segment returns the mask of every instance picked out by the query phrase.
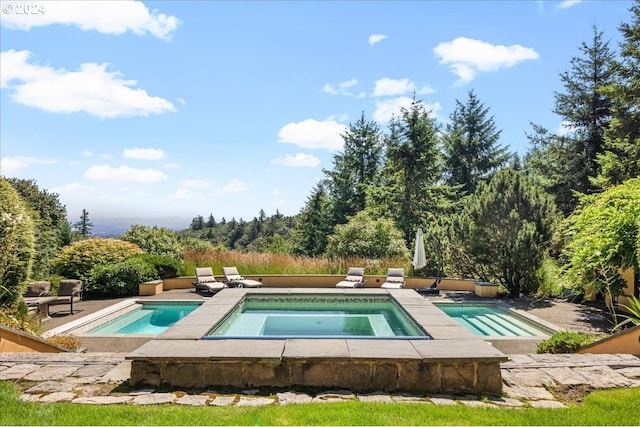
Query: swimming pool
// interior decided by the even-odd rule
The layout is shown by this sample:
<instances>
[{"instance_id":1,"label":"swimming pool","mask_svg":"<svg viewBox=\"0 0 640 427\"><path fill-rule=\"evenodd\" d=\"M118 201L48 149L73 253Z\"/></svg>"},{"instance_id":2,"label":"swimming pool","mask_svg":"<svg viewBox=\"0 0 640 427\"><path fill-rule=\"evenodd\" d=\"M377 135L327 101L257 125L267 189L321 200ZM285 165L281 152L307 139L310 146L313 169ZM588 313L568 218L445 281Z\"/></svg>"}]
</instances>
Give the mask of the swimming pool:
<instances>
[{"instance_id":1,"label":"swimming pool","mask_svg":"<svg viewBox=\"0 0 640 427\"><path fill-rule=\"evenodd\" d=\"M105 323L88 330L85 334L92 335L102 335L106 334L125 335L156 335L163 332L200 306L201 302L142 302L138 307L128 311Z\"/></svg>"},{"instance_id":2,"label":"swimming pool","mask_svg":"<svg viewBox=\"0 0 640 427\"><path fill-rule=\"evenodd\" d=\"M326 338L344 337L381 338L408 337L428 340L428 334L392 299L387 295L346 296L342 295L310 295L273 294L271 295L249 295L209 331L203 338L208 339L244 337L287 338L303 337Z\"/></svg>"},{"instance_id":3,"label":"swimming pool","mask_svg":"<svg viewBox=\"0 0 640 427\"><path fill-rule=\"evenodd\" d=\"M434 305L443 311L449 316L471 331L474 335L496 337L529 337L546 336L551 335L554 331L545 326L531 320L510 310L502 308L495 304L461 303L442 303L434 302Z\"/></svg>"}]
</instances>

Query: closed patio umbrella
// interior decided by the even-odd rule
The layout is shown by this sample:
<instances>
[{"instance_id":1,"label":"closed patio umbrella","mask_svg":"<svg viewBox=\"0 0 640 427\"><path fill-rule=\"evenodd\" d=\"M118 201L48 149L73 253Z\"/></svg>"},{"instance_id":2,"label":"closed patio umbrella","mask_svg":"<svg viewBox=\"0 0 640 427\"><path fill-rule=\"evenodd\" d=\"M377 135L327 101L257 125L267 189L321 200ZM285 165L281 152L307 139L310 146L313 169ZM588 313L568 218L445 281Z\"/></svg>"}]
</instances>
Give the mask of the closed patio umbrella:
<instances>
[{"instance_id":1,"label":"closed patio umbrella","mask_svg":"<svg viewBox=\"0 0 640 427\"><path fill-rule=\"evenodd\" d=\"M414 256L412 264L415 271L426 266L426 257L424 243L422 227L418 227L416 234L415 248L414 252Z\"/></svg>"}]
</instances>

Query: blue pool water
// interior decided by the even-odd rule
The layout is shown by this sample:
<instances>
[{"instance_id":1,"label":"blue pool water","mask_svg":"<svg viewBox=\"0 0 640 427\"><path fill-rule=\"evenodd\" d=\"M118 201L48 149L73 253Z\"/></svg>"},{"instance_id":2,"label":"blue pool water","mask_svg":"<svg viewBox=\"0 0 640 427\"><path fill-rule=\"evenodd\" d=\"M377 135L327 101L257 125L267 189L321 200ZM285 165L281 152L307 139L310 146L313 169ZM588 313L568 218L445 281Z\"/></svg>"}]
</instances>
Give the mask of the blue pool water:
<instances>
[{"instance_id":1,"label":"blue pool water","mask_svg":"<svg viewBox=\"0 0 640 427\"><path fill-rule=\"evenodd\" d=\"M417 337L428 338L427 334L419 327L407 313L388 296L348 296L322 295L274 295L249 295L203 338L240 337L269 337L273 338L300 337L387 337Z\"/></svg>"},{"instance_id":2,"label":"blue pool water","mask_svg":"<svg viewBox=\"0 0 640 427\"><path fill-rule=\"evenodd\" d=\"M435 305L449 316L464 326L476 335L485 336L514 336L518 337L529 336L544 336L549 335L553 332L541 325L538 325L531 321L523 317L518 316L493 304L440 303L435 302Z\"/></svg>"},{"instance_id":3,"label":"blue pool water","mask_svg":"<svg viewBox=\"0 0 640 427\"><path fill-rule=\"evenodd\" d=\"M201 303L148 303L144 302L142 306L136 309L114 319L87 332L89 334L116 334L139 335L155 335L163 332L178 321L186 316L198 307Z\"/></svg>"}]
</instances>

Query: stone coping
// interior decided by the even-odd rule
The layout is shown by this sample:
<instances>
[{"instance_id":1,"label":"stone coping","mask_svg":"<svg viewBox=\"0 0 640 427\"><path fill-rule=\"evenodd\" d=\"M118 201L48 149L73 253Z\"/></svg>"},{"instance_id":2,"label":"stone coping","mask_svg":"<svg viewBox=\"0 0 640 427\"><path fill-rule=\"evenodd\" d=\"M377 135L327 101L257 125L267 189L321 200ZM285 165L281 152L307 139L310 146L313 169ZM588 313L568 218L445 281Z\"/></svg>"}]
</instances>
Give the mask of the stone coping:
<instances>
[{"instance_id":1,"label":"stone coping","mask_svg":"<svg viewBox=\"0 0 640 427\"><path fill-rule=\"evenodd\" d=\"M403 289L320 289L226 288L170 328L127 356L131 360L151 358L160 360L186 356L190 358L206 359L219 358L278 359L289 357L301 357L316 358L331 357L385 359L407 359L460 361L480 357L492 362L506 361L508 357L485 342L482 337L474 335L468 330L413 290ZM430 336L430 340L406 338L402 339L336 338L295 338L291 339L237 338L209 340L201 339L208 331L249 294L272 294L284 295L301 293L311 295L389 295L401 305L407 312Z\"/></svg>"}]
</instances>

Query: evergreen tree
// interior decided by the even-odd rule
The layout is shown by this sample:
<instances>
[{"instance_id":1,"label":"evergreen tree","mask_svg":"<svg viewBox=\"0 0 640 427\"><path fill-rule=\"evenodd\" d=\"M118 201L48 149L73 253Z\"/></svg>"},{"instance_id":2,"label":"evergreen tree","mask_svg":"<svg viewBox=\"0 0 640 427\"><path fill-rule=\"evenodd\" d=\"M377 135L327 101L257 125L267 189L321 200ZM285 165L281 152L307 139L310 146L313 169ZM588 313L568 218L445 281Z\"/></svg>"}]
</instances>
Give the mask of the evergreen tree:
<instances>
[{"instance_id":1,"label":"evergreen tree","mask_svg":"<svg viewBox=\"0 0 640 427\"><path fill-rule=\"evenodd\" d=\"M381 173L382 181L379 187L370 186L368 190L367 209L375 216L391 216L402 233L406 243L412 242L417 227L432 219L433 215L440 213L447 207L448 198L451 194L450 187L441 185L443 167L442 156L439 149L438 128L434 118L429 115L421 101L416 100L415 95L409 109L402 108L399 117L393 117L389 126L389 134L386 138L386 161Z\"/></svg>"},{"instance_id":2,"label":"evergreen tree","mask_svg":"<svg viewBox=\"0 0 640 427\"><path fill-rule=\"evenodd\" d=\"M216 222L214 217L213 214L210 214L207 220L206 225L207 228L212 228L216 226Z\"/></svg>"},{"instance_id":3,"label":"evergreen tree","mask_svg":"<svg viewBox=\"0 0 640 427\"><path fill-rule=\"evenodd\" d=\"M318 256L323 254L327 245L327 236L332 233L333 227L331 220L331 215L330 202L326 190L321 183L314 188L304 207L299 214L296 228L293 233L293 252L296 254L310 256Z\"/></svg>"},{"instance_id":4,"label":"evergreen tree","mask_svg":"<svg viewBox=\"0 0 640 427\"><path fill-rule=\"evenodd\" d=\"M541 265L558 218L553 200L521 174L510 169L504 169L496 174L488 184L481 183L474 194L464 199L462 212L455 216L451 230L450 242L451 256L449 263L456 273L463 277L472 277L483 280L496 282L504 286L512 296L518 296L520 292L531 293L537 291L538 281L536 274Z\"/></svg>"},{"instance_id":5,"label":"evergreen tree","mask_svg":"<svg viewBox=\"0 0 640 427\"><path fill-rule=\"evenodd\" d=\"M506 147L497 146L501 131L496 130L493 116L488 116L489 108L484 106L478 99L473 91L470 90L466 104L456 101L456 108L450 117L451 121L446 127L444 139L445 174L448 184L452 186L461 185L461 190L468 194L473 193L479 181L489 179L491 174L505 166L510 157Z\"/></svg>"},{"instance_id":6,"label":"evergreen tree","mask_svg":"<svg viewBox=\"0 0 640 427\"><path fill-rule=\"evenodd\" d=\"M605 142L606 152L597 159L602 169L600 174L595 183L603 187L619 184L630 178L640 177L640 6L640 0L636 0L630 9L632 16L631 23L621 23L619 30L624 39L619 43L621 60L615 63L616 79L605 88L605 94L611 98L613 102L612 110L613 116L609 126L605 132Z\"/></svg>"},{"instance_id":7,"label":"evergreen tree","mask_svg":"<svg viewBox=\"0 0 640 427\"><path fill-rule=\"evenodd\" d=\"M592 44L582 43L580 48L581 56L572 57L570 70L559 74L565 91L555 93L555 107L553 111L561 117L568 131L565 135L553 134L539 126L534 126L534 134L528 136L534 147L527 157L527 168L532 176L544 183L546 190L553 194L560 209L566 216L574 210L578 202L578 194L585 194L594 191L593 178L600 172L597 159L604 151L604 134L609 125L612 115L612 99L603 89L613 81L614 71L614 57L607 42L603 41L603 33L594 25Z\"/></svg>"},{"instance_id":8,"label":"evergreen tree","mask_svg":"<svg viewBox=\"0 0 640 427\"><path fill-rule=\"evenodd\" d=\"M79 220L74 225L74 230L78 233L81 238L85 239L91 237L91 231L93 224L89 218L89 212L85 209L83 209Z\"/></svg>"},{"instance_id":9,"label":"evergreen tree","mask_svg":"<svg viewBox=\"0 0 640 427\"><path fill-rule=\"evenodd\" d=\"M193 230L202 230L204 227L204 218L200 215L196 216L192 220L190 227Z\"/></svg>"},{"instance_id":10,"label":"evergreen tree","mask_svg":"<svg viewBox=\"0 0 640 427\"><path fill-rule=\"evenodd\" d=\"M333 161L333 170L323 170L327 177L326 183L333 205L333 224L342 224L346 222L348 217L352 216L365 208L366 194L365 190L368 185L373 185L381 167L382 152L383 148L381 133L377 124L366 120L363 112L356 124L351 124L348 130L342 137L344 141L344 147L343 152L334 156Z\"/></svg>"}]
</instances>

